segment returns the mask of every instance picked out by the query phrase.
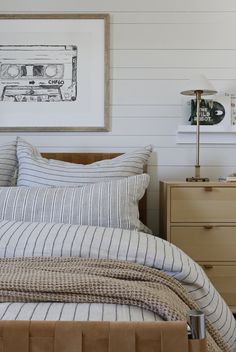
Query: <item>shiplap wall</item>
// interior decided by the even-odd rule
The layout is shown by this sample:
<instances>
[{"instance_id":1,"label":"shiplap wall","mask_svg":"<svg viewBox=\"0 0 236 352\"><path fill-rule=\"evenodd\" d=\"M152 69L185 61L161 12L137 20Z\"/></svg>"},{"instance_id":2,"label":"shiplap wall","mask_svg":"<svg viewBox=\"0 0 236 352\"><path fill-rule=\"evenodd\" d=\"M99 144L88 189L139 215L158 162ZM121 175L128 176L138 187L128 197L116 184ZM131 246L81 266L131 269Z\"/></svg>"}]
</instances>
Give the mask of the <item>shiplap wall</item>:
<instances>
[{"instance_id":1,"label":"shiplap wall","mask_svg":"<svg viewBox=\"0 0 236 352\"><path fill-rule=\"evenodd\" d=\"M230 0L145 0L44 0L36 1L0 0L0 13L52 13L61 12L110 13L111 29L110 53L111 59L110 75L111 79L111 107L112 131L108 133L58 133L44 134L37 133L19 134L37 146L43 151L119 151L124 152L140 146L152 144L155 149L149 164L149 172L151 176L151 182L148 193L148 224L158 233L158 183L160 179L183 179L194 174L195 145L176 145L176 127L183 122L180 93L186 80L195 73L203 73L210 79L220 93L236 92L236 0ZM236 146L228 144L220 145L214 144L202 146L201 153L202 174L211 178L216 178L236 170ZM1 134L2 141L11 140L12 134Z\"/></svg>"}]
</instances>

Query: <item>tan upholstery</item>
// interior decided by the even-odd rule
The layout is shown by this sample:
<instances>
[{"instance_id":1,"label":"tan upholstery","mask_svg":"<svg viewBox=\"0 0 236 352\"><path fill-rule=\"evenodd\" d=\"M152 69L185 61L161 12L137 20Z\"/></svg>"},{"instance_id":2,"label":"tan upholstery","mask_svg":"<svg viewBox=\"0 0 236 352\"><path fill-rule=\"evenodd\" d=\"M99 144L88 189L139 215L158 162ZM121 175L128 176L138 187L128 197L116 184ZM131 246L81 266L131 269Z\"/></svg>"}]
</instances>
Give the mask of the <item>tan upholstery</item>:
<instances>
[{"instance_id":1,"label":"tan upholstery","mask_svg":"<svg viewBox=\"0 0 236 352\"><path fill-rule=\"evenodd\" d=\"M153 323L146 322L142 323L112 322L76 322L16 321L0 321L0 352L101 352L187 352L188 348L187 331L185 322L159 322ZM198 352L203 350L192 349L191 352Z\"/></svg>"}]
</instances>

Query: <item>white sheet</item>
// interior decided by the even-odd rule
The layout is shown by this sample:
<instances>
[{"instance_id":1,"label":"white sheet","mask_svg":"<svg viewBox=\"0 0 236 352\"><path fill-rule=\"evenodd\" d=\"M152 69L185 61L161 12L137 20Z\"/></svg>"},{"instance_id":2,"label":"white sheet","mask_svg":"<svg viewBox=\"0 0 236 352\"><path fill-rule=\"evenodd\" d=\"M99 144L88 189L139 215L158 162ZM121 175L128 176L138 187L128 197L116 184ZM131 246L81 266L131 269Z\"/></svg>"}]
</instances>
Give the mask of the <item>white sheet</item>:
<instances>
[{"instance_id":1,"label":"white sheet","mask_svg":"<svg viewBox=\"0 0 236 352\"><path fill-rule=\"evenodd\" d=\"M114 304L89 304L83 303L83 304L47 302L43 302L39 303L4 303L0 304L0 320L50 320L54 321L57 320L64 320L86 321L90 320L95 321L161 321L162 319L157 315L149 311L137 307Z\"/></svg>"}]
</instances>

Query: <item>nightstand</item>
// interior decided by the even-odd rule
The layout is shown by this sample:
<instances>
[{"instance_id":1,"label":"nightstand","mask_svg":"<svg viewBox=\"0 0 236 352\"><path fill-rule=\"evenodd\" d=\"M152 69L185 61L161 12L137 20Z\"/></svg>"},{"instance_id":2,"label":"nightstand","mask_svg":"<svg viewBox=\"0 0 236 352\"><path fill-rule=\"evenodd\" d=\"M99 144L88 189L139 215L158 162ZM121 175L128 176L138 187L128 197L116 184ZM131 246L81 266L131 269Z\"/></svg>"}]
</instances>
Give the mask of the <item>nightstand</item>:
<instances>
[{"instance_id":1,"label":"nightstand","mask_svg":"<svg viewBox=\"0 0 236 352\"><path fill-rule=\"evenodd\" d=\"M204 182L170 182L160 181L160 233L166 239L180 248L202 266L210 279L235 314L236 310L236 183Z\"/></svg>"}]
</instances>

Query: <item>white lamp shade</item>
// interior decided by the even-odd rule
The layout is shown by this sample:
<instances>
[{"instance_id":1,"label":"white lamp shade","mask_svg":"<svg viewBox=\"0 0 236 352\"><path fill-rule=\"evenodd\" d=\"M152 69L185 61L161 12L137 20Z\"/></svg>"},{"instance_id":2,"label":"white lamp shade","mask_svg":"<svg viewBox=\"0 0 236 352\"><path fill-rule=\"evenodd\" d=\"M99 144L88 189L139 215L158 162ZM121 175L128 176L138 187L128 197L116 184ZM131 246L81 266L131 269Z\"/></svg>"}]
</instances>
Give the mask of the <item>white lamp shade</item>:
<instances>
[{"instance_id":1,"label":"white lamp shade","mask_svg":"<svg viewBox=\"0 0 236 352\"><path fill-rule=\"evenodd\" d=\"M214 87L204 75L193 76L190 80L189 79L185 87L186 89L180 93L183 95L194 96L194 94L195 96L197 91L201 91L201 95L213 95L217 93L217 92Z\"/></svg>"}]
</instances>

